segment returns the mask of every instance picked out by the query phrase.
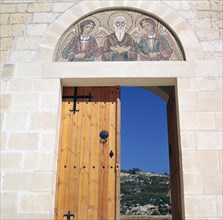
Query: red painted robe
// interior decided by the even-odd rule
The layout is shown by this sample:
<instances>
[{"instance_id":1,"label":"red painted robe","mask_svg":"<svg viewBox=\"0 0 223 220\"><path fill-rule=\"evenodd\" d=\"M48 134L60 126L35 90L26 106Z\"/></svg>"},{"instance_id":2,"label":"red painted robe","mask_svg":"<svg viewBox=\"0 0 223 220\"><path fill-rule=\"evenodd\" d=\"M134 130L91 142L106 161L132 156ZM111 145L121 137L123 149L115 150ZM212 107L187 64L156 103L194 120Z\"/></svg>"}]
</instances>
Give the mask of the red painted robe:
<instances>
[{"instance_id":1,"label":"red painted robe","mask_svg":"<svg viewBox=\"0 0 223 220\"><path fill-rule=\"evenodd\" d=\"M63 50L62 55L63 58L68 60L69 62L82 61L94 61L95 57L101 56L100 55L100 48L99 48L95 39L96 38L94 38L90 36L87 39L83 40L82 41L81 36L74 36L65 47ZM77 54L83 54L84 56L83 58L79 58L78 59Z\"/></svg>"}]
</instances>

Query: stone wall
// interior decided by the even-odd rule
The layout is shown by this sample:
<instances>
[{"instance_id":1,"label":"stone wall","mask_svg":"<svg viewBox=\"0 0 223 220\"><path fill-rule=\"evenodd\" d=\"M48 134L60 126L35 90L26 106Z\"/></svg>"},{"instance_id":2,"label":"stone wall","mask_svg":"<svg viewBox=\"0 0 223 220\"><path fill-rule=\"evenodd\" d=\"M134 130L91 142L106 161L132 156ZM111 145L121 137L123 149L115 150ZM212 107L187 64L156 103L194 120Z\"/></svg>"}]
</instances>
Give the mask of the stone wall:
<instances>
[{"instance_id":1,"label":"stone wall","mask_svg":"<svg viewBox=\"0 0 223 220\"><path fill-rule=\"evenodd\" d=\"M222 61L222 1L212 0L192 1L127 1L98 1L48 0L44 1L36 0L3 0L1 4L1 124L1 193L1 219L53 219L54 209L57 151L59 135L61 95L61 85L118 85L152 86L169 85L175 85L178 93L178 105L179 133L181 150L183 187L184 193L185 215L188 220L212 219L218 220L222 219ZM159 16L178 32L180 40L185 43L190 61L183 62L137 63L109 63L100 65L88 63L83 65L76 65L64 63L52 63L54 41L57 42L58 36L66 30L72 16L77 19L90 11L94 11L96 7L125 6L140 8ZM78 10L73 6L77 6Z\"/></svg>"},{"instance_id":2,"label":"stone wall","mask_svg":"<svg viewBox=\"0 0 223 220\"><path fill-rule=\"evenodd\" d=\"M57 18L66 10L70 7L79 1L48 1L50 0L42 1L29 0L25 1L11 1L3 0L3 3L1 3L1 24L1 61L5 62L35 62L36 58L36 52L41 39L49 26L53 21Z\"/></svg>"},{"instance_id":3,"label":"stone wall","mask_svg":"<svg viewBox=\"0 0 223 220\"><path fill-rule=\"evenodd\" d=\"M56 164L58 140L57 127L58 129L61 96L60 91L60 80L50 80L42 79L41 72L41 66L37 63L30 67L26 64L18 66L8 64L3 66L2 74L1 91L1 147L2 151L1 156L1 169L2 183L1 188L2 192L1 199L1 207L2 219L33 219L32 215L39 216L38 218L47 219L52 219L54 194L56 174Z\"/></svg>"}]
</instances>

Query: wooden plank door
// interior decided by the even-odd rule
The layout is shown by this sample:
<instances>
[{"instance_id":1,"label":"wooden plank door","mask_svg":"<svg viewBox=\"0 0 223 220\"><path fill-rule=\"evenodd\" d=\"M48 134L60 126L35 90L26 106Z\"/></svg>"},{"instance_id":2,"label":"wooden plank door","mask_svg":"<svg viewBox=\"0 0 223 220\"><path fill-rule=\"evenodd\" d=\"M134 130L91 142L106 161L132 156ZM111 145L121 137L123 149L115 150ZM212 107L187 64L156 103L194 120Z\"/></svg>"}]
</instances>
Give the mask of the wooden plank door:
<instances>
[{"instance_id":1,"label":"wooden plank door","mask_svg":"<svg viewBox=\"0 0 223 220\"><path fill-rule=\"evenodd\" d=\"M172 219L175 220L183 219L182 216L182 212L183 206L182 208L183 200L182 195L181 172L181 168L180 164L181 156L178 142L177 121L176 99L175 98L175 89L173 88L167 105L168 121L168 128L169 150L170 172L170 179L171 199Z\"/></svg>"},{"instance_id":2,"label":"wooden plank door","mask_svg":"<svg viewBox=\"0 0 223 220\"><path fill-rule=\"evenodd\" d=\"M63 94L61 118L60 145L59 146L56 193L55 208L55 220L68 219L65 214L69 215L74 214L69 219L88 220L111 220L118 219L119 186L118 182L120 166L119 163L120 158L119 141L119 88L117 87L83 87L76 89L73 87L64 87ZM100 139L99 133L105 129L109 134L106 142ZM74 106L74 99L68 96L77 96L76 105L77 112L70 111ZM90 100L85 97L91 95Z\"/></svg>"}]
</instances>

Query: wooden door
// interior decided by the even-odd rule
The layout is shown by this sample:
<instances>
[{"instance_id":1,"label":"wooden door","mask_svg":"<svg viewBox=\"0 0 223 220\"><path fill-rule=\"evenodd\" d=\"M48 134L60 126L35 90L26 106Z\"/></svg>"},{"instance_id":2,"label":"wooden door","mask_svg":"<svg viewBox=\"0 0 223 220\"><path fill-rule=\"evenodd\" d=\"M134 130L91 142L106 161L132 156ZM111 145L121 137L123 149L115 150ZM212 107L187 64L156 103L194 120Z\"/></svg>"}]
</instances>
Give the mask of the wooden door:
<instances>
[{"instance_id":1,"label":"wooden door","mask_svg":"<svg viewBox=\"0 0 223 220\"><path fill-rule=\"evenodd\" d=\"M68 219L65 214L69 215L74 214L69 219L83 220L111 220L118 219L119 205L118 203L119 199L119 173L120 167L119 162L120 158L119 147L119 87L81 87L76 90L72 87L64 87L63 94L61 118L60 143L59 148L56 191L55 212L55 219ZM106 130L109 134L107 142L102 140L99 135L102 130ZM76 109L79 111L73 112L69 111L74 107L74 98L68 96L77 96ZM85 97L91 95L91 100Z\"/></svg>"},{"instance_id":2,"label":"wooden door","mask_svg":"<svg viewBox=\"0 0 223 220\"><path fill-rule=\"evenodd\" d=\"M178 220L183 219L182 216L182 212L183 206L182 208L183 200L182 196L181 169L180 162L181 160L181 156L178 141L177 120L176 100L175 97L175 89L173 88L169 99L167 107L168 117L168 128L169 150L170 172L170 181L171 199L172 219L174 220Z\"/></svg>"}]
</instances>

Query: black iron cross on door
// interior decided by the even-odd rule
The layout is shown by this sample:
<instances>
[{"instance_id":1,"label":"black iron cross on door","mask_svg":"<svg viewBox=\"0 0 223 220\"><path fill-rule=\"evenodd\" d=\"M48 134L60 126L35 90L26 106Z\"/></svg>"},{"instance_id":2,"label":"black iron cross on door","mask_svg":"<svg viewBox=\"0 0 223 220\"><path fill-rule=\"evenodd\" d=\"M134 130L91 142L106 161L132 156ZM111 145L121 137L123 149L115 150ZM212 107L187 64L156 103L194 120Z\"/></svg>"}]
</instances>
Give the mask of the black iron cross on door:
<instances>
[{"instance_id":1,"label":"black iron cross on door","mask_svg":"<svg viewBox=\"0 0 223 220\"><path fill-rule=\"evenodd\" d=\"M78 95L78 88L76 87L74 87L74 95L72 96L65 96L65 95L61 98L66 99L73 98L73 109L70 109L70 111L76 113L74 112L79 112L78 108L77 110L76 107L77 103L77 99L88 99L89 103L93 97L93 95L92 97L90 92L89 95Z\"/></svg>"},{"instance_id":2,"label":"black iron cross on door","mask_svg":"<svg viewBox=\"0 0 223 220\"><path fill-rule=\"evenodd\" d=\"M64 217L67 217L67 220L70 220L72 216L73 218L74 216L74 214L70 214L70 211L68 211L68 214L64 214Z\"/></svg>"}]
</instances>

